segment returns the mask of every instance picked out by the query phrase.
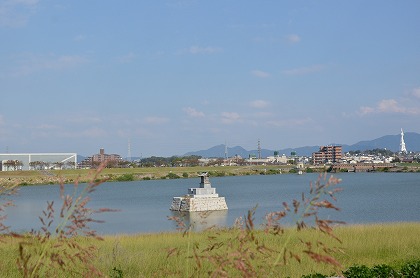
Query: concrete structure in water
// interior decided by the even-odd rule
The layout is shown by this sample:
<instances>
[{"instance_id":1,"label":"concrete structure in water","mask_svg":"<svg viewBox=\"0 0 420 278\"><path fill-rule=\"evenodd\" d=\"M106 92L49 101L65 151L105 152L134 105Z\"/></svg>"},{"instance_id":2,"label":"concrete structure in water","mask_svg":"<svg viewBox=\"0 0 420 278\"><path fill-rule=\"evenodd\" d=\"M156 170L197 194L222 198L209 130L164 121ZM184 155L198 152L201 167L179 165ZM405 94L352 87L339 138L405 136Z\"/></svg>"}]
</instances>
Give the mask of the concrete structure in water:
<instances>
[{"instance_id":1,"label":"concrete structure in water","mask_svg":"<svg viewBox=\"0 0 420 278\"><path fill-rule=\"evenodd\" d=\"M201 179L200 186L199 188L191 188L188 190L188 194L182 197L173 197L172 206L171 204L170 210L175 211L206 211L223 210L227 210L228 208L224 197L220 197L216 192L216 188L212 188L209 179L207 172L200 175Z\"/></svg>"}]
</instances>

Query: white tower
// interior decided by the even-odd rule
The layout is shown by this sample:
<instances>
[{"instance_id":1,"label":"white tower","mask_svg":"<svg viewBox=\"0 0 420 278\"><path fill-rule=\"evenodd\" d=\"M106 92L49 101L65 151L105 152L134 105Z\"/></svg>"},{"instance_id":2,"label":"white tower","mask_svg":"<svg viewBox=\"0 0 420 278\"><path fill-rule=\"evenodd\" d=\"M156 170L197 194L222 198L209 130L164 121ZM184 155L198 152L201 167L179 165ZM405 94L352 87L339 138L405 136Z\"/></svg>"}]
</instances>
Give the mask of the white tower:
<instances>
[{"instance_id":1,"label":"white tower","mask_svg":"<svg viewBox=\"0 0 420 278\"><path fill-rule=\"evenodd\" d=\"M400 148L400 152L403 153L407 153L406 146L404 140L404 133L402 127L401 129L401 137Z\"/></svg>"}]
</instances>

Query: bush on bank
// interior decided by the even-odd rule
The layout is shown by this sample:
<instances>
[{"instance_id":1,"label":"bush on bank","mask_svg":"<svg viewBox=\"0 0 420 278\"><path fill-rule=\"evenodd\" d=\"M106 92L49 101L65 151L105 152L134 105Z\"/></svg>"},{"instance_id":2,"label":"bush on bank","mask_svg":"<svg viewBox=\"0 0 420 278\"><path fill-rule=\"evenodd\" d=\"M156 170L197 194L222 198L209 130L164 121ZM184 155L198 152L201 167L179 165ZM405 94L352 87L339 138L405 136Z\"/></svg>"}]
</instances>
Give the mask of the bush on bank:
<instances>
[{"instance_id":1,"label":"bush on bank","mask_svg":"<svg viewBox=\"0 0 420 278\"><path fill-rule=\"evenodd\" d=\"M370 267L363 265L355 265L349 268L343 272L343 277L348 278L411 278L415 278L420 277L420 260L416 261L411 261L404 264L399 268L396 268L385 264L377 265ZM331 275L326 275L318 273L314 273L316 274L305 275L301 278L324 278L331 277Z\"/></svg>"}]
</instances>

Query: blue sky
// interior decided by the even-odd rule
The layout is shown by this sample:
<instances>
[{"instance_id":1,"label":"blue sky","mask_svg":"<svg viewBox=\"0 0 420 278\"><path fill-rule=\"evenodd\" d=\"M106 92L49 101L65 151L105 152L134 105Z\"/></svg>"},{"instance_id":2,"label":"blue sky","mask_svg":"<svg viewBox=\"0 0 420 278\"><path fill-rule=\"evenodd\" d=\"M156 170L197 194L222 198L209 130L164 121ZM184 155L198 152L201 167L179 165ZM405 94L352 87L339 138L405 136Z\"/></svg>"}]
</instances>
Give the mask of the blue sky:
<instances>
[{"instance_id":1,"label":"blue sky","mask_svg":"<svg viewBox=\"0 0 420 278\"><path fill-rule=\"evenodd\" d=\"M127 155L130 140L132 156L171 156L208 148L220 144L255 149L260 139L262 148L279 149L339 143L350 144L391 134L398 134L401 129L420 133L420 0L397 1L241 1L231 0L199 1L192 0L152 1L104 1L0 0L0 152L76 152L82 155L92 155L102 148L108 153Z\"/></svg>"}]
</instances>

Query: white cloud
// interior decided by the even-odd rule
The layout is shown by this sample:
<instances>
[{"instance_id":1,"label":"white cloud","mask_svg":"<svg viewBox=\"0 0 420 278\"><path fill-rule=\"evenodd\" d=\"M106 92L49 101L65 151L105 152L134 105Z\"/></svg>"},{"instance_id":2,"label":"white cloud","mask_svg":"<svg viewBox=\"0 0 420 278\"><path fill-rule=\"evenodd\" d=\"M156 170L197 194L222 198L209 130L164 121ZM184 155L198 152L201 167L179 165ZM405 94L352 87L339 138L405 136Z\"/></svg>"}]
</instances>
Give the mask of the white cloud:
<instances>
[{"instance_id":1,"label":"white cloud","mask_svg":"<svg viewBox=\"0 0 420 278\"><path fill-rule=\"evenodd\" d=\"M241 118L239 114L235 112L222 112L221 115L222 119L222 123L227 124L231 124L240 120L240 118Z\"/></svg>"},{"instance_id":2,"label":"white cloud","mask_svg":"<svg viewBox=\"0 0 420 278\"><path fill-rule=\"evenodd\" d=\"M286 40L290 43L297 43L301 41L301 39L298 35L294 34L289 34L291 35L286 36Z\"/></svg>"},{"instance_id":3,"label":"white cloud","mask_svg":"<svg viewBox=\"0 0 420 278\"><path fill-rule=\"evenodd\" d=\"M36 10L39 0L10 0L6 1L0 1L0 26L9 27L13 28L22 27L26 25L29 18Z\"/></svg>"},{"instance_id":4,"label":"white cloud","mask_svg":"<svg viewBox=\"0 0 420 278\"><path fill-rule=\"evenodd\" d=\"M165 117L159 117L149 116L151 117L146 117L144 120L145 123L155 125L160 124L164 124L170 121L169 120L169 119Z\"/></svg>"},{"instance_id":5,"label":"white cloud","mask_svg":"<svg viewBox=\"0 0 420 278\"><path fill-rule=\"evenodd\" d=\"M78 41L76 42L82 41L86 39L86 36L81 34L79 35L78 35L74 37L74 41Z\"/></svg>"},{"instance_id":6,"label":"white cloud","mask_svg":"<svg viewBox=\"0 0 420 278\"><path fill-rule=\"evenodd\" d=\"M86 62L87 61L84 57L77 55L62 55L64 56L59 56L52 59L48 61L44 61L44 65L43 63L44 68L49 69L63 69L71 67L77 66Z\"/></svg>"},{"instance_id":7,"label":"white cloud","mask_svg":"<svg viewBox=\"0 0 420 278\"><path fill-rule=\"evenodd\" d=\"M283 74L290 75L301 75L319 72L323 70L327 66L323 65L313 65L311 66L298 68L290 69L282 71Z\"/></svg>"},{"instance_id":8,"label":"white cloud","mask_svg":"<svg viewBox=\"0 0 420 278\"><path fill-rule=\"evenodd\" d=\"M253 75L260 78L267 78L271 76L271 74L270 73L259 70L254 70L251 72L252 74Z\"/></svg>"},{"instance_id":9,"label":"white cloud","mask_svg":"<svg viewBox=\"0 0 420 278\"><path fill-rule=\"evenodd\" d=\"M106 136L107 132L104 130L103 129L94 127L95 128L88 129L81 132L82 136L88 137L99 138L97 137L102 137Z\"/></svg>"},{"instance_id":10,"label":"white cloud","mask_svg":"<svg viewBox=\"0 0 420 278\"><path fill-rule=\"evenodd\" d=\"M364 115L372 113L376 112L375 111L375 109L371 107L361 106L363 107L360 107L358 114L360 115Z\"/></svg>"},{"instance_id":11,"label":"white cloud","mask_svg":"<svg viewBox=\"0 0 420 278\"><path fill-rule=\"evenodd\" d=\"M412 93L410 94L416 98L420 99L420 87L413 89Z\"/></svg>"},{"instance_id":12,"label":"white cloud","mask_svg":"<svg viewBox=\"0 0 420 278\"><path fill-rule=\"evenodd\" d=\"M267 107L269 106L269 102L262 100L255 100L251 102L250 101L249 105L254 108L262 109Z\"/></svg>"},{"instance_id":13,"label":"white cloud","mask_svg":"<svg viewBox=\"0 0 420 278\"><path fill-rule=\"evenodd\" d=\"M103 121L100 117L96 116L86 115L73 115L67 119L66 120L67 122L79 125L85 124L84 125L94 124L98 124L103 122Z\"/></svg>"},{"instance_id":14,"label":"white cloud","mask_svg":"<svg viewBox=\"0 0 420 278\"><path fill-rule=\"evenodd\" d=\"M358 112L358 114L362 116L375 113L377 114L386 113L400 114L411 115L419 115L420 113L420 108L418 107L411 107L405 106L396 100L394 99L385 99L380 101L373 107L361 107Z\"/></svg>"},{"instance_id":15,"label":"white cloud","mask_svg":"<svg viewBox=\"0 0 420 278\"><path fill-rule=\"evenodd\" d=\"M54 55L42 56L30 55L26 55L21 58L20 64L11 74L12 77L16 77L28 75L37 72L45 70L63 70L76 67L82 65L88 61L85 57L77 55L64 55L58 56Z\"/></svg>"},{"instance_id":16,"label":"white cloud","mask_svg":"<svg viewBox=\"0 0 420 278\"><path fill-rule=\"evenodd\" d=\"M27 6L31 6L35 5L39 3L39 0L12 0L8 2L11 2L9 3L21 4Z\"/></svg>"},{"instance_id":17,"label":"white cloud","mask_svg":"<svg viewBox=\"0 0 420 278\"><path fill-rule=\"evenodd\" d=\"M387 112L396 113L404 113L405 109L406 110L403 106L402 108L397 101L393 99L387 99L385 100L381 100L378 104L376 110L380 113L389 113Z\"/></svg>"},{"instance_id":18,"label":"white cloud","mask_svg":"<svg viewBox=\"0 0 420 278\"><path fill-rule=\"evenodd\" d=\"M194 54L212 54L217 53L222 51L223 50L219 47L215 47L209 46L205 47L195 46L191 46L188 50L189 53Z\"/></svg>"},{"instance_id":19,"label":"white cloud","mask_svg":"<svg viewBox=\"0 0 420 278\"><path fill-rule=\"evenodd\" d=\"M41 124L36 126L33 128L40 130L52 130L57 129L57 126L49 124Z\"/></svg>"},{"instance_id":20,"label":"white cloud","mask_svg":"<svg viewBox=\"0 0 420 278\"><path fill-rule=\"evenodd\" d=\"M195 108L187 107L188 108L184 108L183 111L187 113L190 117L196 118L200 118L205 116L205 114L203 112L199 111L198 112Z\"/></svg>"},{"instance_id":21,"label":"white cloud","mask_svg":"<svg viewBox=\"0 0 420 278\"><path fill-rule=\"evenodd\" d=\"M131 52L127 54L117 58L118 62L123 63L129 63L134 61L137 57L137 55L132 52Z\"/></svg>"},{"instance_id":22,"label":"white cloud","mask_svg":"<svg viewBox=\"0 0 420 278\"><path fill-rule=\"evenodd\" d=\"M310 118L304 118L300 119L283 119L267 121L266 124L270 126L278 127L295 126L300 126L305 125L312 122L313 120Z\"/></svg>"}]
</instances>

